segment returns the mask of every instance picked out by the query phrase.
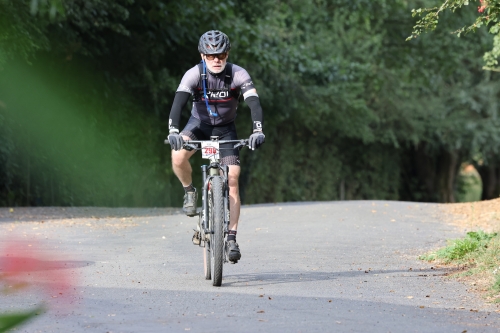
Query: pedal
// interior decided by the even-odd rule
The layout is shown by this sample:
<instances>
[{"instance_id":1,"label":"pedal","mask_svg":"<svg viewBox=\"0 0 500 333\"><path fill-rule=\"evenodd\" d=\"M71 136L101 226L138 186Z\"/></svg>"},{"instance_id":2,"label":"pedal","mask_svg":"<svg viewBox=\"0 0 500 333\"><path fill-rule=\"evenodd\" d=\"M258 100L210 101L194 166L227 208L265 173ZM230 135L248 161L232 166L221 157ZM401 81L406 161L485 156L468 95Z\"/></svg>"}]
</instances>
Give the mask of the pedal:
<instances>
[{"instance_id":1,"label":"pedal","mask_svg":"<svg viewBox=\"0 0 500 333\"><path fill-rule=\"evenodd\" d=\"M201 209L197 209L196 212L187 213L185 214L189 217L192 217L199 216L201 212Z\"/></svg>"},{"instance_id":2,"label":"pedal","mask_svg":"<svg viewBox=\"0 0 500 333\"><path fill-rule=\"evenodd\" d=\"M194 245L200 245L201 241L200 232L198 230L194 230L195 232L192 238L192 241Z\"/></svg>"},{"instance_id":3,"label":"pedal","mask_svg":"<svg viewBox=\"0 0 500 333\"><path fill-rule=\"evenodd\" d=\"M234 260L236 261L228 261L232 264L234 264L238 263L238 260Z\"/></svg>"}]
</instances>

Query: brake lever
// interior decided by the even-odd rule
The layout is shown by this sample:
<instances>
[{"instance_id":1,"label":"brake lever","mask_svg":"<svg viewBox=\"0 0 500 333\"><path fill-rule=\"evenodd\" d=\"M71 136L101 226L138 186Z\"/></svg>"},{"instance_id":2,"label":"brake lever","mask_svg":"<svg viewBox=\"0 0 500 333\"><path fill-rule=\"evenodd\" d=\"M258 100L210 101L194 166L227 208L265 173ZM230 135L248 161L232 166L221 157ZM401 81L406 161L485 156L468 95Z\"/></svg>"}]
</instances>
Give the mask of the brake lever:
<instances>
[{"instance_id":1,"label":"brake lever","mask_svg":"<svg viewBox=\"0 0 500 333\"><path fill-rule=\"evenodd\" d=\"M241 140L239 143L235 144L233 148L235 149L239 149L241 147L245 147L247 144L246 140Z\"/></svg>"},{"instance_id":2,"label":"brake lever","mask_svg":"<svg viewBox=\"0 0 500 333\"><path fill-rule=\"evenodd\" d=\"M196 145L192 144L185 143L183 147L183 149L187 150L188 151L196 150L199 148Z\"/></svg>"}]
</instances>

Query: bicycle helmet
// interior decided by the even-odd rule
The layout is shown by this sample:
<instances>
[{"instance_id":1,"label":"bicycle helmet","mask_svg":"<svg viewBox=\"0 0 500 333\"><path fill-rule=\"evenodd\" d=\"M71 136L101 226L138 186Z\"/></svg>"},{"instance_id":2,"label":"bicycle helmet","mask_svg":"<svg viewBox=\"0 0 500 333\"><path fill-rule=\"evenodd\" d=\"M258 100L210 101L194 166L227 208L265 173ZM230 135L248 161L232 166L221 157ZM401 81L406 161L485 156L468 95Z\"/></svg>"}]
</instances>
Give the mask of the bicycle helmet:
<instances>
[{"instance_id":1,"label":"bicycle helmet","mask_svg":"<svg viewBox=\"0 0 500 333\"><path fill-rule=\"evenodd\" d=\"M229 51L231 47L229 39L227 35L220 31L216 30L212 30L203 34L200 38L198 47L198 51L203 54L217 54L224 53Z\"/></svg>"}]
</instances>

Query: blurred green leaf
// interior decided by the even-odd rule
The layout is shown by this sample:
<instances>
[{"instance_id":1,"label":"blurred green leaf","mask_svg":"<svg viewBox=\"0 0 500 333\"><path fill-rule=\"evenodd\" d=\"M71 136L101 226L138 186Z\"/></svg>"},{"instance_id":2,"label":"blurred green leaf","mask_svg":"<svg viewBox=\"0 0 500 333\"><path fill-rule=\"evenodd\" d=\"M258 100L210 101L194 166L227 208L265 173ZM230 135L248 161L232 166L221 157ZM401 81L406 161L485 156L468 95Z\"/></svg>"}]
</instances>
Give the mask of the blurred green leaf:
<instances>
[{"instance_id":1,"label":"blurred green leaf","mask_svg":"<svg viewBox=\"0 0 500 333\"><path fill-rule=\"evenodd\" d=\"M0 314L0 333L6 332L16 327L18 327L25 323L36 316L40 314L44 311L44 306L39 306L33 310L25 312L13 313L8 313Z\"/></svg>"}]
</instances>

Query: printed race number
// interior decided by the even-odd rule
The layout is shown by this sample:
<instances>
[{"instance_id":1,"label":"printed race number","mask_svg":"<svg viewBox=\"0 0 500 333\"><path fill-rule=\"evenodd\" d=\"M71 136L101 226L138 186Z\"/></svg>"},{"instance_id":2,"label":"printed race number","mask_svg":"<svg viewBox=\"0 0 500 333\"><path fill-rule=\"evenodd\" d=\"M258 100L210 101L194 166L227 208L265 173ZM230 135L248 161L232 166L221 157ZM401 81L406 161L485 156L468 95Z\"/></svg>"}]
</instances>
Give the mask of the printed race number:
<instances>
[{"instance_id":1,"label":"printed race number","mask_svg":"<svg viewBox=\"0 0 500 333\"><path fill-rule=\"evenodd\" d=\"M207 155L213 155L217 153L217 149L216 149L213 147L205 147L204 150L204 154Z\"/></svg>"},{"instance_id":2,"label":"printed race number","mask_svg":"<svg viewBox=\"0 0 500 333\"><path fill-rule=\"evenodd\" d=\"M202 145L202 158L208 159L213 158L219 159L219 143L217 142L203 142Z\"/></svg>"}]
</instances>

